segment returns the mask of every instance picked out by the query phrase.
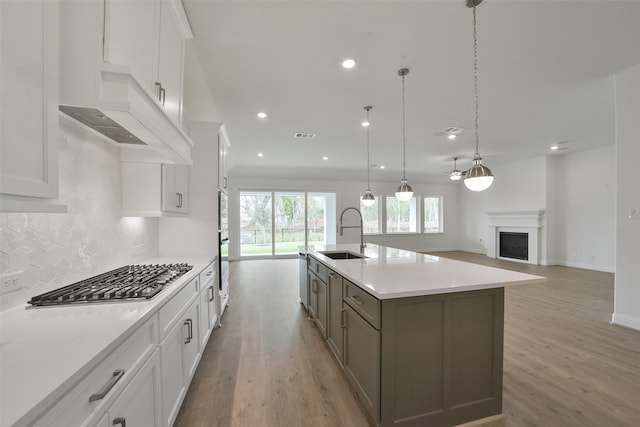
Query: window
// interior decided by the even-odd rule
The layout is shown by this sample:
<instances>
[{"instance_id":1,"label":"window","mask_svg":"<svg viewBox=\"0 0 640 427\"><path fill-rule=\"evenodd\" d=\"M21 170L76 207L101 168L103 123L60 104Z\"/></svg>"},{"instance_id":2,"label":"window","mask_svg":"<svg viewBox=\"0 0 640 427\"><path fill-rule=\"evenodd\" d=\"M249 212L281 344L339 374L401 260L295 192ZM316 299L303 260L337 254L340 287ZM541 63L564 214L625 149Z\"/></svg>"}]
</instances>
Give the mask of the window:
<instances>
[{"instance_id":1,"label":"window","mask_svg":"<svg viewBox=\"0 0 640 427\"><path fill-rule=\"evenodd\" d=\"M387 214L386 219L386 233L416 233L418 226L417 201L415 196L408 201L403 202L399 200L394 196L386 196L386 210Z\"/></svg>"},{"instance_id":2,"label":"window","mask_svg":"<svg viewBox=\"0 0 640 427\"><path fill-rule=\"evenodd\" d=\"M360 208L363 218L364 234L381 234L381 226L380 219L381 205L379 196L375 196L375 203L371 206L367 207L362 204L362 200L360 200Z\"/></svg>"},{"instance_id":3,"label":"window","mask_svg":"<svg viewBox=\"0 0 640 427\"><path fill-rule=\"evenodd\" d=\"M443 224L442 217L443 209L442 196L425 196L423 199L423 233L443 233Z\"/></svg>"}]
</instances>

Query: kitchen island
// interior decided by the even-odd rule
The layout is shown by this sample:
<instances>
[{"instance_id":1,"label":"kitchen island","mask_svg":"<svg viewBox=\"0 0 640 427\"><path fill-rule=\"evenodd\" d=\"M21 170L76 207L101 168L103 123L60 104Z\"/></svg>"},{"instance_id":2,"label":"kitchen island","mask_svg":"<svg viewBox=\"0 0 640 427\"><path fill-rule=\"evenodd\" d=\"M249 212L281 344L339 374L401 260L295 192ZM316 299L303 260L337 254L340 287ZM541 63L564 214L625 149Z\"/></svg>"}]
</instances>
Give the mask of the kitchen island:
<instances>
[{"instance_id":1,"label":"kitchen island","mask_svg":"<svg viewBox=\"0 0 640 427\"><path fill-rule=\"evenodd\" d=\"M450 426L502 414L502 364L504 317L504 286L545 281L542 277L442 258L399 249L369 244L361 254L359 244L314 247L308 257L307 271L308 301L303 301L354 388L372 423L382 426Z\"/></svg>"}]
</instances>

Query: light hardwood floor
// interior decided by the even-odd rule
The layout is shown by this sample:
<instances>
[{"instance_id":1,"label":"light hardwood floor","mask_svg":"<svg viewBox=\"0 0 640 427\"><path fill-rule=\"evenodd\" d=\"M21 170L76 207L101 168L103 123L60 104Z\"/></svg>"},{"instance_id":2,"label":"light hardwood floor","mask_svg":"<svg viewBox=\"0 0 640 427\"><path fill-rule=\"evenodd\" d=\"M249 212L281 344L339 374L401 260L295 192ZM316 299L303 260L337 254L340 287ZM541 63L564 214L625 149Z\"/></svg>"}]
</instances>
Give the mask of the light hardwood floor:
<instances>
[{"instance_id":1,"label":"light hardwood floor","mask_svg":"<svg viewBox=\"0 0 640 427\"><path fill-rule=\"evenodd\" d=\"M505 325L503 419L484 424L485 427L553 426L640 427L640 332L609 324L613 303L613 274L558 266L544 267L492 259L482 255L460 252L441 252L436 255L546 276L547 283L506 287L505 296ZM314 324L309 321L298 299L298 260L257 260L231 263L231 305L224 314L222 328L215 331L206 348L175 425L179 427L240 426L328 426L360 427L368 424L347 381Z\"/></svg>"}]
</instances>

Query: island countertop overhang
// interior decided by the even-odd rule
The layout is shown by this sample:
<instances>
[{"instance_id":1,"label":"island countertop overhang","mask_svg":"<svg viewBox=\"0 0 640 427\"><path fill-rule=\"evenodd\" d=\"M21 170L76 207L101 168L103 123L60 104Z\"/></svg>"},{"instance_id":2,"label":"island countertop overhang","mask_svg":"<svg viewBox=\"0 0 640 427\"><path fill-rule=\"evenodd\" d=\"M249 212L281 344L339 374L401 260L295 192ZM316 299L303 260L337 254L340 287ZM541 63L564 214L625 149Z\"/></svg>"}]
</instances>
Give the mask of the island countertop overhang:
<instances>
[{"instance_id":1,"label":"island countertop overhang","mask_svg":"<svg viewBox=\"0 0 640 427\"><path fill-rule=\"evenodd\" d=\"M309 254L345 278L380 300L457 292L503 287L510 285L542 282L547 281L545 277L539 276L449 259L441 257L373 244L368 244L364 251L365 258L333 260L319 251L345 251L357 254L361 252L358 244L340 244L336 245L315 246L309 250Z\"/></svg>"}]
</instances>

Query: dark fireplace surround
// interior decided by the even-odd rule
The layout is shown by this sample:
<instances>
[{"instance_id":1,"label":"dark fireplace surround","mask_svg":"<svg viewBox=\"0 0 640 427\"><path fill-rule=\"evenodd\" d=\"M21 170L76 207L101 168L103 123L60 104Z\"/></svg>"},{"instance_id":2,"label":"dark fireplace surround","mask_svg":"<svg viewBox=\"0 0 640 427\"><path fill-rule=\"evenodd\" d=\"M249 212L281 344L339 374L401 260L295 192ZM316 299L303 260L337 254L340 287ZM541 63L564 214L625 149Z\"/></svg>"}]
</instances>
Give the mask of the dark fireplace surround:
<instances>
[{"instance_id":1,"label":"dark fireplace surround","mask_svg":"<svg viewBox=\"0 0 640 427\"><path fill-rule=\"evenodd\" d=\"M528 233L516 232L501 232L499 234L499 257L504 258L508 258L528 261L529 257L528 250Z\"/></svg>"}]
</instances>

